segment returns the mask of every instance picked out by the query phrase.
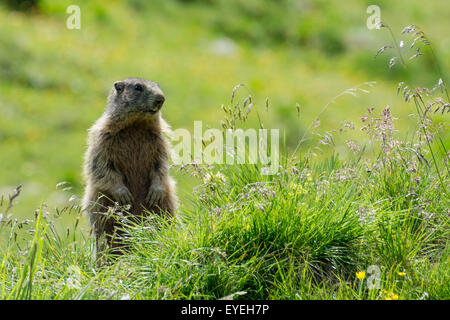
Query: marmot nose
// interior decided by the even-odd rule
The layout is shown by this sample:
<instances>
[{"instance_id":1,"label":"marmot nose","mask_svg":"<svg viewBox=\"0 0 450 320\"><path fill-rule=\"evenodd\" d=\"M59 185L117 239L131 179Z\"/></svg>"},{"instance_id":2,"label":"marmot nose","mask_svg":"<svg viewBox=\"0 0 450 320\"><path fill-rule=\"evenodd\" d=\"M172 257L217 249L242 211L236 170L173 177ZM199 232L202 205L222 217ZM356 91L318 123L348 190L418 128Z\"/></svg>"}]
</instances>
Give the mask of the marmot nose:
<instances>
[{"instance_id":1,"label":"marmot nose","mask_svg":"<svg viewBox=\"0 0 450 320\"><path fill-rule=\"evenodd\" d=\"M153 107L155 110L159 110L162 106L165 100L165 97L163 95L159 95L159 94L155 96L154 100Z\"/></svg>"}]
</instances>

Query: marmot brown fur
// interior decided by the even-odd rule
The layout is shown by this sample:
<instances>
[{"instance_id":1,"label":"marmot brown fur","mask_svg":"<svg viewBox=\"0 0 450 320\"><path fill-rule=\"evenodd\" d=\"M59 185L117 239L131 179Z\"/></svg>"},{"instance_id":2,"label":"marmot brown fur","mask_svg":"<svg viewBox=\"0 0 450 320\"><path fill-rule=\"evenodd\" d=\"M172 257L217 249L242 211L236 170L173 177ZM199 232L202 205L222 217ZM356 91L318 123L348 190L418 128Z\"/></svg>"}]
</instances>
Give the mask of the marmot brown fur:
<instances>
[{"instance_id":1,"label":"marmot brown fur","mask_svg":"<svg viewBox=\"0 0 450 320\"><path fill-rule=\"evenodd\" d=\"M122 81L115 82L108 98L108 102L105 112L89 130L88 147L85 157L84 170L86 186L83 202L83 208L89 215L90 221L96 240L96 249L98 253L104 250L106 245L113 248L118 247L118 242L113 240L113 234L117 232L115 220L107 214L116 203L125 206L129 205L129 213L135 217L144 214L144 210L160 215L172 216L175 212L177 199L175 193L175 183L169 175L168 163L170 148L169 144L164 134L170 130L160 114L160 110L165 100L164 94L157 83L143 79L135 78L128 78Z\"/></svg>"}]
</instances>

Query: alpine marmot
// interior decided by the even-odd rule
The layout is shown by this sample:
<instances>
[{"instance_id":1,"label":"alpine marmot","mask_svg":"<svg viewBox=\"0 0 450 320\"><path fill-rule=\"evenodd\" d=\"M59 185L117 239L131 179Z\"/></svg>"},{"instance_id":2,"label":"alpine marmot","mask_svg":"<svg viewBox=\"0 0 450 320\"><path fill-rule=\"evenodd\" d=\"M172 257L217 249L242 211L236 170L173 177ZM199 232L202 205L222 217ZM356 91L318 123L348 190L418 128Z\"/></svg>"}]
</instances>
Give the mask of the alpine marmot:
<instances>
[{"instance_id":1,"label":"alpine marmot","mask_svg":"<svg viewBox=\"0 0 450 320\"><path fill-rule=\"evenodd\" d=\"M96 249L98 253L104 250L106 246L112 248L118 248L120 242L114 240L113 234L118 233L115 219L108 215L117 203L121 206L128 206L127 214L134 216L141 216L148 211L159 215L170 216L174 215L177 201L175 193L175 183L169 175L168 161L170 152L170 146L165 134L169 132L169 127L161 117L160 110L165 100L165 96L157 83L139 78L128 78L122 81L116 81L109 95L106 109L103 114L89 130L88 147L85 157L84 172L86 187L83 202L83 210L89 214L90 221L96 240Z\"/></svg>"}]
</instances>

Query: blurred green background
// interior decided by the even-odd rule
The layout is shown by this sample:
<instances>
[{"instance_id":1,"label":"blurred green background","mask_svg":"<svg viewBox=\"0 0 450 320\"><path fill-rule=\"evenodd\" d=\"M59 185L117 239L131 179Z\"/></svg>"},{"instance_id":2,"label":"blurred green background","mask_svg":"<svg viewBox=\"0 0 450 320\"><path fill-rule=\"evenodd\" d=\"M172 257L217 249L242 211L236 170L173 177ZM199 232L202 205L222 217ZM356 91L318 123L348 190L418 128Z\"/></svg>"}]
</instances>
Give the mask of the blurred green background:
<instances>
[{"instance_id":1,"label":"blurred green background","mask_svg":"<svg viewBox=\"0 0 450 320\"><path fill-rule=\"evenodd\" d=\"M360 118L370 106L378 109L391 105L393 115L399 118L397 127L402 137L407 137L416 121L407 115L415 112L410 104L406 104L396 94L397 83L403 81L415 85L433 87L439 78L431 59L426 54L405 69L398 66L388 69L390 53L386 52L374 59L375 51L392 41L387 30L369 30L366 26L368 5L378 5L381 10L381 20L390 25L398 38L403 27L413 24L420 26L431 40L443 70L449 70L450 46L449 26L450 7L446 1L434 0L381 1L233 0L195 0L60 1L44 0L24 1L0 0L0 194L7 196L19 184L23 184L23 192L12 212L21 217L32 217L36 208L45 200L51 212L56 206L65 206L72 195L81 197L83 190L81 170L88 129L103 111L107 95L114 81L131 76L147 78L158 82L167 96L162 116L175 128L186 128L193 131L193 120L202 120L205 126L220 128L220 120L225 118L220 106L229 103L232 90L239 82L246 85L240 89L241 96L251 94L265 127L283 129L288 147L292 149L322 108L335 96L347 89L367 81L377 81L369 93L359 93L357 97L345 95L336 100L320 118L322 131L339 130L343 121L355 121L356 130L336 135L334 149L343 155L347 152L344 141L350 138L363 142L365 137L359 130ZM192 177L174 172L183 204L188 206L188 199L196 182ZM81 8L81 30L66 29L67 6L75 4ZM66 180L74 188L66 191L56 188L56 184ZM258 126L257 117L252 113L247 126ZM270 104L269 111L264 110L267 96ZM311 139L301 149L314 146ZM300 116L297 116L296 103L300 104Z\"/></svg>"}]
</instances>

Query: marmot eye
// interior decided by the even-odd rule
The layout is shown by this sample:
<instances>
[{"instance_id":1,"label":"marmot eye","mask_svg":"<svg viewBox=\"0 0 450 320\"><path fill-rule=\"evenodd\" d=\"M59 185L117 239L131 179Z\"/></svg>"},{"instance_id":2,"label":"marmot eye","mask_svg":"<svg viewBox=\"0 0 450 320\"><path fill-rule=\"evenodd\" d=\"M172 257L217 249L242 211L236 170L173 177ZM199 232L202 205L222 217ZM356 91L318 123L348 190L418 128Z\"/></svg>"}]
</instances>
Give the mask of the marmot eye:
<instances>
[{"instance_id":1,"label":"marmot eye","mask_svg":"<svg viewBox=\"0 0 450 320\"><path fill-rule=\"evenodd\" d=\"M143 89L142 85L138 84L137 83L134 87L135 90L138 91L143 91Z\"/></svg>"}]
</instances>

